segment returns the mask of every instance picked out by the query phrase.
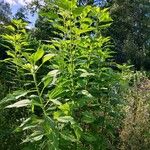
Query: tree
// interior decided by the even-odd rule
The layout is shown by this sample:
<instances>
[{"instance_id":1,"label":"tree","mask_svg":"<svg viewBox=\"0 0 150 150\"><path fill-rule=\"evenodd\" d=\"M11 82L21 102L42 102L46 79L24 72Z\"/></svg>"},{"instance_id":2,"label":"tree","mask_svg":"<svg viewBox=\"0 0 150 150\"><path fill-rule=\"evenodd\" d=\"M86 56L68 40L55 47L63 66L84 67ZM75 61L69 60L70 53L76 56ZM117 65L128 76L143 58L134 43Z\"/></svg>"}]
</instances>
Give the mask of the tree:
<instances>
[{"instance_id":1,"label":"tree","mask_svg":"<svg viewBox=\"0 0 150 150\"><path fill-rule=\"evenodd\" d=\"M4 3L4 1L1 1L0 4L0 35L8 31L5 29L5 25L6 25L10 24L11 16L12 15L11 12L10 5L8 3ZM0 60L5 58L6 56L5 49L1 44L5 42L1 39L1 36L0 38L0 50L1 48L0 53Z\"/></svg>"},{"instance_id":2,"label":"tree","mask_svg":"<svg viewBox=\"0 0 150 150\"><path fill-rule=\"evenodd\" d=\"M9 4L4 2L5 1L1 1L0 4L0 24L7 23L11 22L10 21L11 15L12 13L11 12L10 5Z\"/></svg>"},{"instance_id":3,"label":"tree","mask_svg":"<svg viewBox=\"0 0 150 150\"><path fill-rule=\"evenodd\" d=\"M17 20L21 19L26 22L28 22L28 18L27 15L28 15L27 11L28 11L26 7L21 7L16 13L13 18L15 19L19 19Z\"/></svg>"},{"instance_id":4,"label":"tree","mask_svg":"<svg viewBox=\"0 0 150 150\"><path fill-rule=\"evenodd\" d=\"M112 37L114 41L115 45L117 54L116 59L119 62L125 62L129 61L138 69L143 69L141 68L149 69L150 63L149 59L150 57L150 50L149 52L150 46L150 28L149 24L150 14L149 16L150 5L149 0L134 0L136 1L130 0L111 0L113 1L109 2L111 15L114 21L109 31L109 33Z\"/></svg>"}]
</instances>

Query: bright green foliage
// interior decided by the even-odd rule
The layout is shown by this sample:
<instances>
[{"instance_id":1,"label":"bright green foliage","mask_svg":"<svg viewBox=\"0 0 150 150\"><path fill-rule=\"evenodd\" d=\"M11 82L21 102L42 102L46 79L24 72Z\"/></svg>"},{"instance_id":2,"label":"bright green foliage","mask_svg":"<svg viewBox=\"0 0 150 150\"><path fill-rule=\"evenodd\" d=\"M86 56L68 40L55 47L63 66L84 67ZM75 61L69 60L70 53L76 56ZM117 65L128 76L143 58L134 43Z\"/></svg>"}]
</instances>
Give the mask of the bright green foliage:
<instances>
[{"instance_id":1,"label":"bright green foliage","mask_svg":"<svg viewBox=\"0 0 150 150\"><path fill-rule=\"evenodd\" d=\"M121 95L121 90L126 80L123 73L119 73L113 70L110 66L115 64L110 62L112 53L109 49L110 43L110 37L103 37L100 30L108 27L112 21L107 10L96 7L87 6L83 7L77 7L76 0L58 0L50 5L52 11L49 13L40 13L46 15L52 23L53 27L56 28L55 34L59 34L60 38L55 38L49 41L50 44L40 44L36 50L32 50L26 47L29 43L27 39L28 35L25 29L26 24L17 19L12 22L16 25L16 29L12 26L7 27L12 31L12 35L3 35L3 38L11 44L7 53L11 57L5 60L15 66L21 81L21 89L19 86L19 91L15 91L12 95L10 94L0 102L2 107L10 108L27 107L30 113L29 118L25 119L23 117L23 123L15 131L26 130L27 137L23 141L23 143L29 142L34 144L35 149L46 150L73 149L76 150L96 149L100 150L111 149L116 149L117 144L115 138L117 135L120 125L119 123L122 116L121 110L123 102ZM25 149L30 149L29 147L25 147ZM15 103L11 103L11 101L15 101Z\"/></svg>"}]
</instances>

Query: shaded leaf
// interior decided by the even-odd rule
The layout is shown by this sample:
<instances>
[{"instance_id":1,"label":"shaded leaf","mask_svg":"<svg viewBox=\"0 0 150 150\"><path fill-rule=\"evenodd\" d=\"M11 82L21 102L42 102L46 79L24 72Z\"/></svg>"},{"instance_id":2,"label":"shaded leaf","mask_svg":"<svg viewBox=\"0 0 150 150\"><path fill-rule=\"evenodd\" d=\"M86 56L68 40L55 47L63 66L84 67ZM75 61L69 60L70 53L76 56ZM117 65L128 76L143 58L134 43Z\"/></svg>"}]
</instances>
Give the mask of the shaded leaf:
<instances>
[{"instance_id":1,"label":"shaded leaf","mask_svg":"<svg viewBox=\"0 0 150 150\"><path fill-rule=\"evenodd\" d=\"M83 113L83 119L82 117L83 122L87 123L91 123L95 121L96 119L92 113L87 111Z\"/></svg>"}]
</instances>

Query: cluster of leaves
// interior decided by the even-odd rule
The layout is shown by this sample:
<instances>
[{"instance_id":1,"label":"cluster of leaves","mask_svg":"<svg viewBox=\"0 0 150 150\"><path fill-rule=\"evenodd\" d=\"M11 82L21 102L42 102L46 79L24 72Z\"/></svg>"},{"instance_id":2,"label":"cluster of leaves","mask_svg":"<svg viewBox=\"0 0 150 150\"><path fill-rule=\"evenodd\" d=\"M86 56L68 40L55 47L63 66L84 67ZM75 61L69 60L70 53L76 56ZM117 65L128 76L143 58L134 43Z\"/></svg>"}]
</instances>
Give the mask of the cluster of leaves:
<instances>
[{"instance_id":1,"label":"cluster of leaves","mask_svg":"<svg viewBox=\"0 0 150 150\"><path fill-rule=\"evenodd\" d=\"M45 41L46 44L38 44L34 49L30 47L29 36L26 30L27 24L19 20L13 20L14 25L6 27L10 30L11 34L1 35L9 44L5 46L8 48L7 55L10 57L4 60L5 63L10 63L12 68L16 70L18 89L12 93L7 95L0 103L1 108L22 108L26 107L29 113L28 118L24 117L20 119L23 121L16 131L24 131L26 136L21 143L34 143L27 146L25 144L23 149L46 149L50 150L67 149L98 149L102 150L109 149L116 149L118 142L117 140L122 116L122 110L123 101L121 93L123 87L128 79L122 71L125 67L111 62L112 52L108 49L111 45L109 37L103 37L101 34L101 30L107 28L110 24L112 20L110 17L107 9L101 9L98 7L85 6L78 7L76 0L58 0L50 4L51 11L45 13L41 10L40 14L47 17L49 21L56 30L54 30L54 34L59 36L53 38L53 39ZM111 64L119 68L121 72L115 71L111 68Z\"/></svg>"}]
</instances>

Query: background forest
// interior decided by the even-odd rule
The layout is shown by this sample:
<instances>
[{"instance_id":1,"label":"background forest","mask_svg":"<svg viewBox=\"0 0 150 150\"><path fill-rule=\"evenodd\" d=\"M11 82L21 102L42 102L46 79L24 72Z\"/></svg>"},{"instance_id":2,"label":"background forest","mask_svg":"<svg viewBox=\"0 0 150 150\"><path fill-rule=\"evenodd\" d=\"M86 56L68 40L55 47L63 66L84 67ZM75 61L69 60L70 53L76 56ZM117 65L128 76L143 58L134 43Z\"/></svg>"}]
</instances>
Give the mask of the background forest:
<instances>
[{"instance_id":1,"label":"background forest","mask_svg":"<svg viewBox=\"0 0 150 150\"><path fill-rule=\"evenodd\" d=\"M12 12L10 4L0 0L0 150L100 150L150 150L150 144L150 60L150 0L144 0L44 0L43 2L35 0L22 7L15 13ZM31 26L32 20L28 19L29 13L38 16L34 25L35 26Z\"/></svg>"}]
</instances>

